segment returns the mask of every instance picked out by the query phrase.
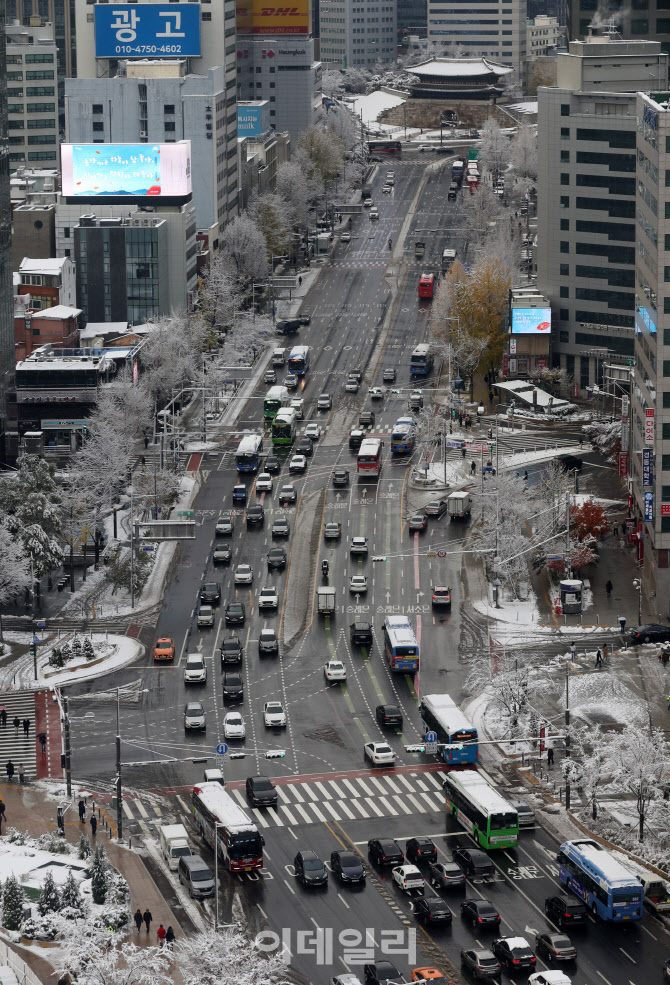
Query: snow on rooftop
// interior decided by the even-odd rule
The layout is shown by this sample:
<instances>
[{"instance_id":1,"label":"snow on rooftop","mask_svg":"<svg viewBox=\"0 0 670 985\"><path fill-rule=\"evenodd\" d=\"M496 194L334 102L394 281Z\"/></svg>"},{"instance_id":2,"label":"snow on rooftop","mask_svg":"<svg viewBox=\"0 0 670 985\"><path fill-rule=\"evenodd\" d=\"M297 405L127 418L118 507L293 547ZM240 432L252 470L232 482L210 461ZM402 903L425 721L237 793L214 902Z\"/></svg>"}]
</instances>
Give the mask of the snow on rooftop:
<instances>
[{"instance_id":1,"label":"snow on rooftop","mask_svg":"<svg viewBox=\"0 0 670 985\"><path fill-rule=\"evenodd\" d=\"M639 884L637 877L624 865L608 851L593 840L578 840L565 843L561 847L562 851L566 846L571 846L583 856L585 860L597 868L605 879L611 883L621 885Z\"/></svg>"},{"instance_id":2,"label":"snow on rooftop","mask_svg":"<svg viewBox=\"0 0 670 985\"><path fill-rule=\"evenodd\" d=\"M530 946L524 937L512 937L507 939L507 943L511 949L529 949Z\"/></svg>"},{"instance_id":3,"label":"snow on rooftop","mask_svg":"<svg viewBox=\"0 0 670 985\"><path fill-rule=\"evenodd\" d=\"M65 305L56 305L49 308L43 309L33 314L33 318L48 319L63 319L71 317L77 317L82 313L82 309L75 308Z\"/></svg>"},{"instance_id":4,"label":"snow on rooftop","mask_svg":"<svg viewBox=\"0 0 670 985\"><path fill-rule=\"evenodd\" d=\"M537 397L537 406L547 408L551 407L554 411L570 406L569 401L555 397L531 383L525 380L516 380L499 383L495 383L494 386L505 391L518 396L526 403L533 405L533 392L536 391Z\"/></svg>"},{"instance_id":5,"label":"snow on rooftop","mask_svg":"<svg viewBox=\"0 0 670 985\"><path fill-rule=\"evenodd\" d=\"M89 338L94 338L100 335L105 336L115 334L122 335L127 333L128 329L128 322L121 321L119 322L109 322L99 323L89 322L86 327L80 331L80 339Z\"/></svg>"},{"instance_id":6,"label":"snow on rooftop","mask_svg":"<svg viewBox=\"0 0 670 985\"><path fill-rule=\"evenodd\" d=\"M443 58L439 57L411 67L411 74L419 76L440 76L447 78L477 77L492 74L501 76L511 73L515 69L494 62L486 58Z\"/></svg>"},{"instance_id":7,"label":"snow on rooftop","mask_svg":"<svg viewBox=\"0 0 670 985\"><path fill-rule=\"evenodd\" d=\"M514 813L514 809L511 805L498 791L491 787L487 780L477 772L464 772L459 774L454 773L448 774L447 779L453 782L477 799L482 808L490 814L497 813Z\"/></svg>"},{"instance_id":8,"label":"snow on rooftop","mask_svg":"<svg viewBox=\"0 0 670 985\"><path fill-rule=\"evenodd\" d=\"M32 258L24 257L19 268L19 273L60 273L68 258L64 257L56 258Z\"/></svg>"},{"instance_id":9,"label":"snow on rooftop","mask_svg":"<svg viewBox=\"0 0 670 985\"><path fill-rule=\"evenodd\" d=\"M521 114L534 115L538 115L538 100L533 101L525 101L514 104L507 107L510 111L515 111Z\"/></svg>"},{"instance_id":10,"label":"snow on rooftop","mask_svg":"<svg viewBox=\"0 0 670 985\"><path fill-rule=\"evenodd\" d=\"M357 97L349 103L353 111L360 121L361 117L364 124L375 123L380 114L385 110L398 106L405 102L403 98L381 90L377 90L367 95Z\"/></svg>"}]
</instances>

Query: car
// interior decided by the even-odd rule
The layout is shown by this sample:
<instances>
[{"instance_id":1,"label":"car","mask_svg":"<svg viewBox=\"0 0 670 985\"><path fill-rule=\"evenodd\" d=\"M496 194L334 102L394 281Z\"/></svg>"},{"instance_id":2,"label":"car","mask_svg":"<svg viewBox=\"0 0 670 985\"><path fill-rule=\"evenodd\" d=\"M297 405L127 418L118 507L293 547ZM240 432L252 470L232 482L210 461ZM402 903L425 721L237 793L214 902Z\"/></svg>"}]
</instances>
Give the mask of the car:
<instances>
[{"instance_id":1,"label":"car","mask_svg":"<svg viewBox=\"0 0 670 985\"><path fill-rule=\"evenodd\" d=\"M268 655L278 655L279 651L278 638L275 630L270 628L264 628L259 631L258 646L259 656Z\"/></svg>"},{"instance_id":2,"label":"car","mask_svg":"<svg viewBox=\"0 0 670 985\"><path fill-rule=\"evenodd\" d=\"M304 454L294 454L289 463L289 473L304 473L307 467L307 461Z\"/></svg>"},{"instance_id":3,"label":"car","mask_svg":"<svg viewBox=\"0 0 670 985\"><path fill-rule=\"evenodd\" d=\"M371 208L373 205L373 201L371 197L367 197L369 198L364 198L362 202L363 207L367 208Z\"/></svg>"},{"instance_id":4,"label":"car","mask_svg":"<svg viewBox=\"0 0 670 985\"><path fill-rule=\"evenodd\" d=\"M306 426L304 433L304 437L313 440L318 440L321 435L321 430L320 426L316 423L311 423Z\"/></svg>"},{"instance_id":5,"label":"car","mask_svg":"<svg viewBox=\"0 0 670 985\"><path fill-rule=\"evenodd\" d=\"M441 972L437 968L429 967L419 967L412 970L411 979L412 982L425 980L429 980L437 985L449 985Z\"/></svg>"},{"instance_id":6,"label":"car","mask_svg":"<svg viewBox=\"0 0 670 985\"><path fill-rule=\"evenodd\" d=\"M291 409L295 410L297 419L302 420L304 417L304 398L292 398L290 405Z\"/></svg>"},{"instance_id":7,"label":"car","mask_svg":"<svg viewBox=\"0 0 670 985\"><path fill-rule=\"evenodd\" d=\"M272 455L267 457L265 460L264 466L266 473L269 473L273 475L279 473L281 469L281 464L279 460L276 456Z\"/></svg>"},{"instance_id":8,"label":"car","mask_svg":"<svg viewBox=\"0 0 670 985\"><path fill-rule=\"evenodd\" d=\"M393 185L395 181L395 174L394 170L388 170L386 173L386 181L391 184Z\"/></svg>"},{"instance_id":9,"label":"car","mask_svg":"<svg viewBox=\"0 0 670 985\"><path fill-rule=\"evenodd\" d=\"M301 326L309 326L311 323L311 314L307 312L298 315L298 319Z\"/></svg>"},{"instance_id":10,"label":"car","mask_svg":"<svg viewBox=\"0 0 670 985\"><path fill-rule=\"evenodd\" d=\"M528 981L528 985L571 985L571 979L561 971L555 970L547 970L549 971L538 972L529 976Z\"/></svg>"},{"instance_id":11,"label":"car","mask_svg":"<svg viewBox=\"0 0 670 985\"><path fill-rule=\"evenodd\" d=\"M201 702L197 701L191 701L186 704L184 710L184 726L185 730L189 730L206 731L206 726L205 711Z\"/></svg>"},{"instance_id":12,"label":"car","mask_svg":"<svg viewBox=\"0 0 670 985\"><path fill-rule=\"evenodd\" d=\"M267 561L268 569L280 568L285 566L287 562L287 558L286 551L282 548L272 548L267 555Z\"/></svg>"},{"instance_id":13,"label":"car","mask_svg":"<svg viewBox=\"0 0 670 985\"><path fill-rule=\"evenodd\" d=\"M212 583L205 583L201 588L199 593L201 602L202 602L212 605L219 603L221 596L221 587L219 583L214 582Z\"/></svg>"},{"instance_id":14,"label":"car","mask_svg":"<svg viewBox=\"0 0 670 985\"><path fill-rule=\"evenodd\" d=\"M276 384L277 376L275 370L270 369L266 371L264 375L264 382L267 384Z\"/></svg>"},{"instance_id":15,"label":"car","mask_svg":"<svg viewBox=\"0 0 670 985\"><path fill-rule=\"evenodd\" d=\"M575 897L560 894L546 898L544 906L546 915L559 927L566 925L582 924L586 922L588 911L586 905L580 900Z\"/></svg>"},{"instance_id":16,"label":"car","mask_svg":"<svg viewBox=\"0 0 670 985\"><path fill-rule=\"evenodd\" d=\"M229 536L233 534L234 526L232 519L229 517L220 517L217 521L215 528L215 534L218 536Z\"/></svg>"},{"instance_id":17,"label":"car","mask_svg":"<svg viewBox=\"0 0 670 985\"><path fill-rule=\"evenodd\" d=\"M379 387L372 387L369 392L370 399L375 400L382 400L384 396L384 391Z\"/></svg>"},{"instance_id":18,"label":"car","mask_svg":"<svg viewBox=\"0 0 670 985\"><path fill-rule=\"evenodd\" d=\"M525 968L534 969L537 959L527 941L521 936L505 937L494 939L491 945L493 952L502 964L506 966L509 971Z\"/></svg>"},{"instance_id":19,"label":"car","mask_svg":"<svg viewBox=\"0 0 670 985\"><path fill-rule=\"evenodd\" d=\"M461 868L454 862L443 862L439 862L431 863L429 867L429 880L432 886L447 889L461 889L466 887L466 878Z\"/></svg>"},{"instance_id":20,"label":"car","mask_svg":"<svg viewBox=\"0 0 670 985\"><path fill-rule=\"evenodd\" d=\"M363 374L361 370L356 369L352 370L349 370L348 374L350 378L356 379L359 384L361 383L363 378Z\"/></svg>"},{"instance_id":21,"label":"car","mask_svg":"<svg viewBox=\"0 0 670 985\"><path fill-rule=\"evenodd\" d=\"M390 194L392 191L392 185L387 182L382 186L382 192L385 194Z\"/></svg>"},{"instance_id":22,"label":"car","mask_svg":"<svg viewBox=\"0 0 670 985\"><path fill-rule=\"evenodd\" d=\"M279 334L289 335L298 332L302 322L299 317L293 317L295 318L281 319L277 320L275 327L276 332Z\"/></svg>"},{"instance_id":23,"label":"car","mask_svg":"<svg viewBox=\"0 0 670 985\"><path fill-rule=\"evenodd\" d=\"M395 368L391 367L386 367L383 372L383 383L395 383L396 379L396 372Z\"/></svg>"},{"instance_id":24,"label":"car","mask_svg":"<svg viewBox=\"0 0 670 985\"><path fill-rule=\"evenodd\" d=\"M214 609L209 605L201 605L199 608L197 618L197 627L208 628L214 628L215 622Z\"/></svg>"},{"instance_id":25,"label":"car","mask_svg":"<svg viewBox=\"0 0 670 985\"><path fill-rule=\"evenodd\" d=\"M373 636L371 623L365 622L355 622L350 625L350 640L353 645L360 646L371 647L373 643Z\"/></svg>"},{"instance_id":26,"label":"car","mask_svg":"<svg viewBox=\"0 0 670 985\"><path fill-rule=\"evenodd\" d=\"M345 231L341 233L340 240L343 243L349 243L351 240L351 234L349 231Z\"/></svg>"},{"instance_id":27,"label":"car","mask_svg":"<svg viewBox=\"0 0 670 985\"><path fill-rule=\"evenodd\" d=\"M226 672L223 676L222 687L222 693L224 702L231 701L244 701L244 687L242 677L237 673Z\"/></svg>"},{"instance_id":28,"label":"car","mask_svg":"<svg viewBox=\"0 0 670 985\"><path fill-rule=\"evenodd\" d=\"M466 876L475 877L493 877L495 873L495 868L493 863L485 853L478 849L464 848L460 847L452 850L452 858L462 869Z\"/></svg>"},{"instance_id":29,"label":"car","mask_svg":"<svg viewBox=\"0 0 670 985\"><path fill-rule=\"evenodd\" d=\"M403 723L403 715L397 705L391 704L381 704L376 707L376 719L382 727L390 727L402 729Z\"/></svg>"},{"instance_id":30,"label":"car","mask_svg":"<svg viewBox=\"0 0 670 985\"><path fill-rule=\"evenodd\" d=\"M481 899L466 899L461 904L461 916L472 923L473 928L483 928L487 926L498 926L502 920L497 910L489 900Z\"/></svg>"},{"instance_id":31,"label":"car","mask_svg":"<svg viewBox=\"0 0 670 985\"><path fill-rule=\"evenodd\" d=\"M267 701L264 706L264 723L266 727L286 727L287 722L286 718L286 714L281 703L276 701Z\"/></svg>"},{"instance_id":32,"label":"car","mask_svg":"<svg viewBox=\"0 0 670 985\"><path fill-rule=\"evenodd\" d=\"M332 476L332 482L334 487L345 487L349 485L349 470L342 468L334 468Z\"/></svg>"},{"instance_id":33,"label":"car","mask_svg":"<svg viewBox=\"0 0 670 985\"><path fill-rule=\"evenodd\" d=\"M231 601L227 603L225 610L225 625L241 624L245 624L245 607L243 602L239 601Z\"/></svg>"},{"instance_id":34,"label":"car","mask_svg":"<svg viewBox=\"0 0 670 985\"><path fill-rule=\"evenodd\" d=\"M230 563L232 556L232 548L228 545L215 545L212 555L213 564Z\"/></svg>"},{"instance_id":35,"label":"car","mask_svg":"<svg viewBox=\"0 0 670 985\"><path fill-rule=\"evenodd\" d=\"M670 628L659 624L646 624L629 630L629 640L632 645L638 645L642 643L663 643L670 640Z\"/></svg>"},{"instance_id":36,"label":"car","mask_svg":"<svg viewBox=\"0 0 670 985\"><path fill-rule=\"evenodd\" d=\"M350 450L357 451L360 447L364 438L364 432L359 429L353 429L350 433L348 442Z\"/></svg>"},{"instance_id":37,"label":"car","mask_svg":"<svg viewBox=\"0 0 670 985\"><path fill-rule=\"evenodd\" d=\"M295 503L297 498L296 490L292 484L286 484L279 489L278 499L279 505L289 505Z\"/></svg>"},{"instance_id":38,"label":"car","mask_svg":"<svg viewBox=\"0 0 670 985\"><path fill-rule=\"evenodd\" d=\"M264 526L265 512L263 506L259 505L255 505L247 507L246 516L246 521L247 527L256 526Z\"/></svg>"},{"instance_id":39,"label":"car","mask_svg":"<svg viewBox=\"0 0 670 985\"><path fill-rule=\"evenodd\" d=\"M441 499L432 501L424 506L424 512L427 516L441 518L446 512L448 508L448 501L445 497Z\"/></svg>"},{"instance_id":40,"label":"car","mask_svg":"<svg viewBox=\"0 0 670 985\"><path fill-rule=\"evenodd\" d=\"M249 564L239 564L235 570L234 577L234 582L236 585L241 584L252 584L253 580L253 571Z\"/></svg>"},{"instance_id":41,"label":"car","mask_svg":"<svg viewBox=\"0 0 670 985\"><path fill-rule=\"evenodd\" d=\"M519 800L511 800L512 805L519 815L519 828L534 827L536 823L536 817L532 809L525 801Z\"/></svg>"},{"instance_id":42,"label":"car","mask_svg":"<svg viewBox=\"0 0 670 985\"><path fill-rule=\"evenodd\" d=\"M576 960L577 956L577 950L567 936L561 933L549 932L545 932L537 935L535 939L535 947L538 955L549 963L558 962L568 962Z\"/></svg>"},{"instance_id":43,"label":"car","mask_svg":"<svg viewBox=\"0 0 670 985\"><path fill-rule=\"evenodd\" d=\"M578 471L582 469L583 465L582 459L573 455L566 454L558 456L557 460L559 464L564 471Z\"/></svg>"},{"instance_id":44,"label":"car","mask_svg":"<svg viewBox=\"0 0 670 985\"><path fill-rule=\"evenodd\" d=\"M405 859L404 854L395 840L378 838L368 840L368 852L371 859L374 863L380 866L393 865L391 866L402 865Z\"/></svg>"},{"instance_id":45,"label":"car","mask_svg":"<svg viewBox=\"0 0 670 985\"><path fill-rule=\"evenodd\" d=\"M417 865L420 862L437 862L437 848L431 839L425 836L417 836L408 840L405 847L405 853L407 860Z\"/></svg>"},{"instance_id":46,"label":"car","mask_svg":"<svg viewBox=\"0 0 670 985\"><path fill-rule=\"evenodd\" d=\"M159 638L155 644L153 654L154 661L170 661L174 659L175 653L175 643L173 638Z\"/></svg>"},{"instance_id":47,"label":"car","mask_svg":"<svg viewBox=\"0 0 670 985\"><path fill-rule=\"evenodd\" d=\"M353 974L347 973L330 978L330 985L362 985L359 979Z\"/></svg>"},{"instance_id":48,"label":"car","mask_svg":"<svg viewBox=\"0 0 670 985\"><path fill-rule=\"evenodd\" d=\"M239 712L228 712L225 716L223 722L223 732L226 739L231 738L244 739L246 735L246 730L244 718Z\"/></svg>"},{"instance_id":49,"label":"car","mask_svg":"<svg viewBox=\"0 0 670 985\"><path fill-rule=\"evenodd\" d=\"M298 379L297 375L290 373L284 377L283 385L288 389L296 389L298 385Z\"/></svg>"},{"instance_id":50,"label":"car","mask_svg":"<svg viewBox=\"0 0 670 985\"><path fill-rule=\"evenodd\" d=\"M432 594L432 607L439 607L451 609L451 591L449 587L442 587L434 586Z\"/></svg>"},{"instance_id":51,"label":"car","mask_svg":"<svg viewBox=\"0 0 670 985\"><path fill-rule=\"evenodd\" d=\"M293 863L296 877L304 886L323 886L327 885L328 879L328 871L324 863L313 850L304 850L298 852L295 857Z\"/></svg>"},{"instance_id":52,"label":"car","mask_svg":"<svg viewBox=\"0 0 670 985\"><path fill-rule=\"evenodd\" d=\"M411 516L408 523L408 529L410 534L424 532L427 528L428 524L427 517L422 512Z\"/></svg>"},{"instance_id":53,"label":"car","mask_svg":"<svg viewBox=\"0 0 670 985\"><path fill-rule=\"evenodd\" d=\"M501 965L491 950L484 948L461 949L461 966L476 979L486 979L499 977L501 973Z\"/></svg>"},{"instance_id":54,"label":"car","mask_svg":"<svg viewBox=\"0 0 670 985\"><path fill-rule=\"evenodd\" d=\"M369 759L373 766L390 766L394 765L396 757L395 753L387 743L374 741L364 744L364 754L365 758Z\"/></svg>"},{"instance_id":55,"label":"car","mask_svg":"<svg viewBox=\"0 0 670 985\"><path fill-rule=\"evenodd\" d=\"M200 653L187 653L186 665L184 671L184 680L185 684L200 683L206 683L207 679L207 667L203 657Z\"/></svg>"},{"instance_id":56,"label":"car","mask_svg":"<svg viewBox=\"0 0 670 985\"><path fill-rule=\"evenodd\" d=\"M248 798L253 806L275 806L278 802L278 796L277 791L270 779L262 775L258 775L247 778L246 783L246 794Z\"/></svg>"},{"instance_id":57,"label":"car","mask_svg":"<svg viewBox=\"0 0 670 985\"><path fill-rule=\"evenodd\" d=\"M323 411L332 409L332 398L330 394L326 393L321 393L318 398L317 403L317 409Z\"/></svg>"},{"instance_id":58,"label":"car","mask_svg":"<svg viewBox=\"0 0 670 985\"><path fill-rule=\"evenodd\" d=\"M258 598L258 605L259 609L278 609L278 596L277 589L272 586L268 586L261 589Z\"/></svg>"},{"instance_id":59,"label":"car","mask_svg":"<svg viewBox=\"0 0 670 985\"><path fill-rule=\"evenodd\" d=\"M365 985L386 985L387 982L402 982L405 980L393 963L387 960L379 960L374 963L364 965L364 977Z\"/></svg>"},{"instance_id":60,"label":"car","mask_svg":"<svg viewBox=\"0 0 670 985\"><path fill-rule=\"evenodd\" d=\"M295 443L294 448L295 452L294 459L301 456L306 457L311 457L313 454L313 441L308 437L300 437ZM289 466L289 471L291 471L293 467L293 459ZM297 469L297 471L302 471L305 469Z\"/></svg>"},{"instance_id":61,"label":"car","mask_svg":"<svg viewBox=\"0 0 670 985\"><path fill-rule=\"evenodd\" d=\"M481 132L475 129L470 129L467 134L467 138L473 139L477 139L481 137Z\"/></svg>"},{"instance_id":62,"label":"car","mask_svg":"<svg viewBox=\"0 0 670 985\"><path fill-rule=\"evenodd\" d=\"M364 884L366 880L366 872L362 862L357 854L351 851L341 850L331 852L330 862L330 866L335 876L341 883L356 884Z\"/></svg>"},{"instance_id":63,"label":"car","mask_svg":"<svg viewBox=\"0 0 670 985\"><path fill-rule=\"evenodd\" d=\"M433 926L439 924L451 924L453 917L452 913L447 904L438 896L430 897L424 896L412 902L412 908L415 916L422 924Z\"/></svg>"},{"instance_id":64,"label":"car","mask_svg":"<svg viewBox=\"0 0 670 985\"><path fill-rule=\"evenodd\" d=\"M290 526L285 517L279 517L272 522L271 534L272 538L281 537L286 538L290 536Z\"/></svg>"},{"instance_id":65,"label":"car","mask_svg":"<svg viewBox=\"0 0 670 985\"><path fill-rule=\"evenodd\" d=\"M229 636L223 638L221 646L221 663L222 667L226 664L239 664L243 658L243 647L239 637L235 636Z\"/></svg>"},{"instance_id":66,"label":"car","mask_svg":"<svg viewBox=\"0 0 670 985\"><path fill-rule=\"evenodd\" d=\"M350 593L367 593L367 577L363 575L351 575L349 583L349 589Z\"/></svg>"},{"instance_id":67,"label":"car","mask_svg":"<svg viewBox=\"0 0 670 985\"><path fill-rule=\"evenodd\" d=\"M365 410L360 413L358 423L360 428L374 426L376 417L374 412L370 410Z\"/></svg>"},{"instance_id":68,"label":"car","mask_svg":"<svg viewBox=\"0 0 670 985\"><path fill-rule=\"evenodd\" d=\"M365 537L358 536L351 538L349 552L353 555L368 555L368 539Z\"/></svg>"},{"instance_id":69,"label":"car","mask_svg":"<svg viewBox=\"0 0 670 985\"><path fill-rule=\"evenodd\" d=\"M340 660L332 659L325 662L324 669L325 676L328 681L337 681L346 680L347 675L345 665Z\"/></svg>"},{"instance_id":70,"label":"car","mask_svg":"<svg viewBox=\"0 0 670 985\"><path fill-rule=\"evenodd\" d=\"M271 493L273 490L273 478L269 473L263 472L258 475L256 479L256 493L267 492Z\"/></svg>"},{"instance_id":71,"label":"car","mask_svg":"<svg viewBox=\"0 0 670 985\"><path fill-rule=\"evenodd\" d=\"M409 864L404 864L392 868L391 873L392 879L399 887L405 891L413 889L420 889L423 893L424 885L424 879L420 871L415 865Z\"/></svg>"},{"instance_id":72,"label":"car","mask_svg":"<svg viewBox=\"0 0 670 985\"><path fill-rule=\"evenodd\" d=\"M370 221L379 219L379 211L376 206L372 206L369 211L369 217Z\"/></svg>"},{"instance_id":73,"label":"car","mask_svg":"<svg viewBox=\"0 0 670 985\"><path fill-rule=\"evenodd\" d=\"M351 393L357 393L360 385L357 379L351 377L346 380L345 386L345 391Z\"/></svg>"},{"instance_id":74,"label":"car","mask_svg":"<svg viewBox=\"0 0 670 985\"><path fill-rule=\"evenodd\" d=\"M245 485L241 483L238 483L233 486L232 498L234 502L246 502L247 496L247 489Z\"/></svg>"}]
</instances>

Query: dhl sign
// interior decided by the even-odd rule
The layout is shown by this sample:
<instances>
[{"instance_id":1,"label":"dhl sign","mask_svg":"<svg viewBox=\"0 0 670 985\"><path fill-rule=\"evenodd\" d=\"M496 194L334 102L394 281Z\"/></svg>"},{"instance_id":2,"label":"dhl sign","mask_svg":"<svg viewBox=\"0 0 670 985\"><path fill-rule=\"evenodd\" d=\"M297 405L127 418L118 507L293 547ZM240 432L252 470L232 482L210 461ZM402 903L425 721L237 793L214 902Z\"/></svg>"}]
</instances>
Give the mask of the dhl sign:
<instances>
[{"instance_id":1,"label":"dhl sign","mask_svg":"<svg viewBox=\"0 0 670 985\"><path fill-rule=\"evenodd\" d=\"M266 36L279 35L308 35L311 30L311 0L300 0L290 6L268 6L260 0L238 0L237 7L237 26L238 34L248 34L255 35L262 34Z\"/></svg>"}]
</instances>

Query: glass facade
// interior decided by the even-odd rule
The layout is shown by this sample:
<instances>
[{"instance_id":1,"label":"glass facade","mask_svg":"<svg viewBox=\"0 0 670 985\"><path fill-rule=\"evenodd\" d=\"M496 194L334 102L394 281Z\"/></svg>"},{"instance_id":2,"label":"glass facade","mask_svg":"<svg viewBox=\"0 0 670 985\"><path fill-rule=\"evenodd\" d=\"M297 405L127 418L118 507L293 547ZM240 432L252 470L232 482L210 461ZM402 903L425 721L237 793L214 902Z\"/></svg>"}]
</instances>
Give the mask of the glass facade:
<instances>
[{"instance_id":1,"label":"glass facade","mask_svg":"<svg viewBox=\"0 0 670 985\"><path fill-rule=\"evenodd\" d=\"M9 177L9 151L7 117L6 68L5 0L0 0L0 442L0 456L4 457L5 437L7 429L7 391L14 371L14 338L12 286L10 192Z\"/></svg>"}]
</instances>

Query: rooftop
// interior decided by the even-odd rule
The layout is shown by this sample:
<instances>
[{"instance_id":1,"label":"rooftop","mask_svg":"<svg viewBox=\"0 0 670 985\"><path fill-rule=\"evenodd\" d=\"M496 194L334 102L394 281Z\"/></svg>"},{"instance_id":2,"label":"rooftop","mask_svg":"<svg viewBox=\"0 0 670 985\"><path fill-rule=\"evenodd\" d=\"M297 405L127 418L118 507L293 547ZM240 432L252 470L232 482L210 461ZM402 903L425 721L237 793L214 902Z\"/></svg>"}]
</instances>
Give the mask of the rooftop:
<instances>
[{"instance_id":1,"label":"rooftop","mask_svg":"<svg viewBox=\"0 0 670 985\"><path fill-rule=\"evenodd\" d=\"M64 265L69 259L65 257L55 258L42 258L35 259L24 257L19 268L19 273L54 274L61 273Z\"/></svg>"},{"instance_id":2,"label":"rooftop","mask_svg":"<svg viewBox=\"0 0 670 985\"><path fill-rule=\"evenodd\" d=\"M411 67L410 73L419 77L426 76L434 77L439 76L452 79L467 77L475 78L483 76L493 75L502 76L512 73L515 69L492 61L486 58L446 58L438 57Z\"/></svg>"},{"instance_id":3,"label":"rooftop","mask_svg":"<svg viewBox=\"0 0 670 985\"><path fill-rule=\"evenodd\" d=\"M65 305L56 305L49 308L39 310L33 313L33 318L37 318L51 320L56 320L65 319L73 317L77 317L82 314L82 309L75 308Z\"/></svg>"}]
</instances>

